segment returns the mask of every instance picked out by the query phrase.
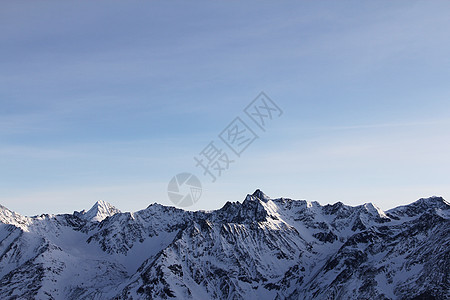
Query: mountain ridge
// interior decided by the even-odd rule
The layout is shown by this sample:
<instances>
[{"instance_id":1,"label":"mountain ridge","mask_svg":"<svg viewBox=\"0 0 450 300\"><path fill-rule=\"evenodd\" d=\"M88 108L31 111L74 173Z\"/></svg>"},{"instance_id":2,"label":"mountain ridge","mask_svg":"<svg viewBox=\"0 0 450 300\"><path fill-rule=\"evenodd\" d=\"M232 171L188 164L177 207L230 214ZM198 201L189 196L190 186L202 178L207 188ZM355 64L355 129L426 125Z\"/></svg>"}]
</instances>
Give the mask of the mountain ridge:
<instances>
[{"instance_id":1,"label":"mountain ridge","mask_svg":"<svg viewBox=\"0 0 450 300\"><path fill-rule=\"evenodd\" d=\"M370 203L354 206L345 205L341 202L324 205L314 201L271 198L258 189L245 197L243 201L227 202L222 208L211 211L186 211L178 208L156 204L135 212L121 212L107 202L99 201L89 210L67 214L24 217L0 206L0 298L12 299L16 296L46 299L169 299L174 297L184 299L255 299L309 299L344 298L381 299L411 299L425 295L430 299L443 299L450 296L447 288L450 251L450 205L441 197L422 198L410 204L391 209L385 212Z\"/></svg>"}]
</instances>

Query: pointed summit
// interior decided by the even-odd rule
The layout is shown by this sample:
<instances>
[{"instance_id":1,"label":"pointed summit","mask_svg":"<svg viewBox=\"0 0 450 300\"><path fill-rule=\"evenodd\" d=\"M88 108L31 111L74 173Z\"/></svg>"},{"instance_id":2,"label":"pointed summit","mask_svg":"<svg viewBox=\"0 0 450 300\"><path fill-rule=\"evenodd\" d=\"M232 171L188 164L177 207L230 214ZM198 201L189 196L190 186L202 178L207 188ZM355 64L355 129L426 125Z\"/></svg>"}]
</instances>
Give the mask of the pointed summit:
<instances>
[{"instance_id":1,"label":"pointed summit","mask_svg":"<svg viewBox=\"0 0 450 300\"><path fill-rule=\"evenodd\" d=\"M252 196L257 198L265 202L266 202L271 199L270 198L269 196L268 196L259 189L257 189L252 195Z\"/></svg>"},{"instance_id":2,"label":"pointed summit","mask_svg":"<svg viewBox=\"0 0 450 300\"><path fill-rule=\"evenodd\" d=\"M100 222L106 218L112 216L117 213L118 213L122 212L109 203L102 200L99 200L94 204L90 210L83 215L83 218L87 220L96 222Z\"/></svg>"}]
</instances>

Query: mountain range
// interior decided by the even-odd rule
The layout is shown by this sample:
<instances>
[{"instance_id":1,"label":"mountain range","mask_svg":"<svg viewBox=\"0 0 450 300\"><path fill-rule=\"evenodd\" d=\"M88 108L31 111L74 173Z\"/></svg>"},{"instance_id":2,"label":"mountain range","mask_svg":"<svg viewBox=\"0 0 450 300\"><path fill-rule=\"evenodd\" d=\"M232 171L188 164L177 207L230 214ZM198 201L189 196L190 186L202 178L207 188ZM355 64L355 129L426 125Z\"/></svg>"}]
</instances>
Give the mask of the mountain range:
<instances>
[{"instance_id":1,"label":"mountain range","mask_svg":"<svg viewBox=\"0 0 450 300\"><path fill-rule=\"evenodd\" d=\"M107 202L98 201L90 210L58 215L45 214L31 217L23 216L0 205L0 299L264 299L450 299L449 271L450 267L450 204L441 197L424 198L407 205L384 211L369 203L357 206L349 206L340 202L324 205L311 201L269 197L257 189L242 201L228 202L220 209L211 211L191 211L155 204L136 212L122 212Z\"/></svg>"}]
</instances>

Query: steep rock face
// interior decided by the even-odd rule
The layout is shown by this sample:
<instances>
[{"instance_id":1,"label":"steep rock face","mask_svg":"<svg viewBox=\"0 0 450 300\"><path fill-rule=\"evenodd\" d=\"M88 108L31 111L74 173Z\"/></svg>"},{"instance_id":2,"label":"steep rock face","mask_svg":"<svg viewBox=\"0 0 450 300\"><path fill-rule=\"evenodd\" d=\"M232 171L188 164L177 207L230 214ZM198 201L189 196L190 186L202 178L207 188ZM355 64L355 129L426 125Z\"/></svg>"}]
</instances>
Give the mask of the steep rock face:
<instances>
[{"instance_id":1,"label":"steep rock face","mask_svg":"<svg viewBox=\"0 0 450 300\"><path fill-rule=\"evenodd\" d=\"M271 199L259 189L240 202L228 202L219 210L208 212L191 212L155 204L135 213L122 213L106 202L97 202L90 210L63 215L44 215L33 217L24 217L0 206L0 299L26 298L51 299L298 299L444 299L450 297L448 275L450 268L450 206L444 199L437 197L428 198L384 212L370 203L354 207L338 203L322 206L316 202L283 198Z\"/></svg>"}]
</instances>

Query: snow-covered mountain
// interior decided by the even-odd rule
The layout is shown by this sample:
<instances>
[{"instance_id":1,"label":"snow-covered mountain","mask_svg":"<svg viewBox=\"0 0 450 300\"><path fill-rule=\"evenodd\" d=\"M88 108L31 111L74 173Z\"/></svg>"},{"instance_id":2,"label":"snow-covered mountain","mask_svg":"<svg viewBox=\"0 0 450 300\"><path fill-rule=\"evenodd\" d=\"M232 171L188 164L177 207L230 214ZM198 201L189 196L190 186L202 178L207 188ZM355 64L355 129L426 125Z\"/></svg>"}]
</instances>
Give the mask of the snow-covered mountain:
<instances>
[{"instance_id":1,"label":"snow-covered mountain","mask_svg":"<svg viewBox=\"0 0 450 300\"><path fill-rule=\"evenodd\" d=\"M0 299L279 299L450 299L449 273L450 267L450 204L440 197L427 198L384 212L370 203L354 207L338 203L323 206L316 202L283 198L271 199L258 189L241 202L228 202L221 209L209 212L201 211L195 212L154 204L138 212L121 212L109 203L100 200L88 211L76 212L72 214L24 217L0 205Z\"/></svg>"},{"instance_id":2,"label":"snow-covered mountain","mask_svg":"<svg viewBox=\"0 0 450 300\"><path fill-rule=\"evenodd\" d=\"M84 210L79 213L75 212L79 217L89 221L95 221L99 222L103 220L108 217L110 217L117 213L120 213L120 210L119 210L109 203L102 200L98 200L89 211L85 212Z\"/></svg>"}]
</instances>

